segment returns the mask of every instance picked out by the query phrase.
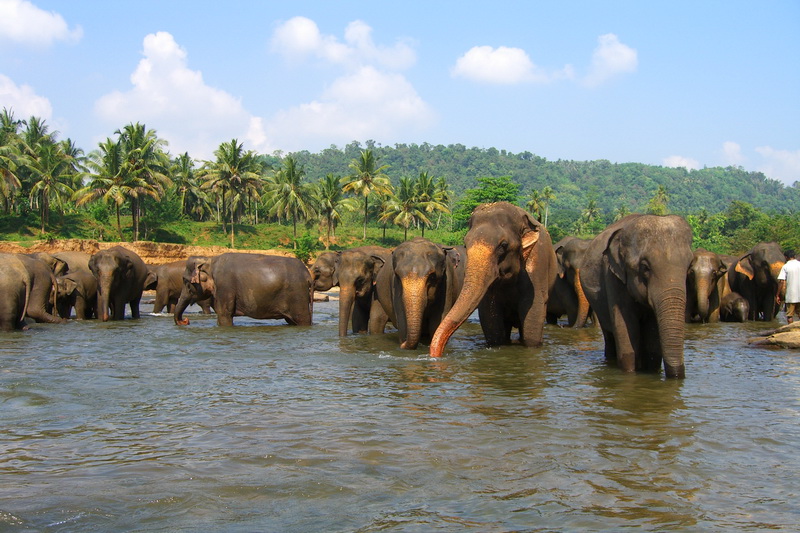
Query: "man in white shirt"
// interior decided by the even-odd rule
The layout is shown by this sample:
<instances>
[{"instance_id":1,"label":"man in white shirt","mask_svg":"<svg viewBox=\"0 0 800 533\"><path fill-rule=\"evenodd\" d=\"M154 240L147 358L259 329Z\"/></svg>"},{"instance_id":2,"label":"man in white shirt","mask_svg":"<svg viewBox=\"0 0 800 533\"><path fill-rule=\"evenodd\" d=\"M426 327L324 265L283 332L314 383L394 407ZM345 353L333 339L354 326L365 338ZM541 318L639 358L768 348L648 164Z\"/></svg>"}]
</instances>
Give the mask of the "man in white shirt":
<instances>
[{"instance_id":1,"label":"man in white shirt","mask_svg":"<svg viewBox=\"0 0 800 533\"><path fill-rule=\"evenodd\" d=\"M787 249L784 253L787 261L782 268L778 276L778 291L776 297L776 301L780 306L782 299L787 303L786 312L787 320L789 324L793 323L795 314L800 318L800 262L795 257L795 252Z\"/></svg>"}]
</instances>

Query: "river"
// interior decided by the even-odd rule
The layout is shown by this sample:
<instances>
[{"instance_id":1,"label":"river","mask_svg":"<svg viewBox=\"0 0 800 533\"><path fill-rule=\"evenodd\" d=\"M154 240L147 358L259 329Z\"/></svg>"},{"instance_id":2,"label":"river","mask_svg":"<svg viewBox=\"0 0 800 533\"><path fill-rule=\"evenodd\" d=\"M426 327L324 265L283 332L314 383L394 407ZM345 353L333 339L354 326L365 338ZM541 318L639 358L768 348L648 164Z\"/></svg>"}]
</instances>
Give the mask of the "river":
<instances>
[{"instance_id":1,"label":"river","mask_svg":"<svg viewBox=\"0 0 800 533\"><path fill-rule=\"evenodd\" d=\"M441 361L397 348L397 335L337 337L337 302L315 303L314 327L288 327L279 322L237 318L235 328L217 328L214 317L192 315L189 327L177 327L169 314L107 324L96 321L33 325L29 331L3 334L0 340L0 531L276 531L396 532L401 531L602 531L632 528L648 531L795 530L800 522L800 353L747 347L745 338L778 323L688 325L686 344L687 379L667 381L658 375L626 375L604 363L600 331L545 326L545 347L530 350L517 346L486 348L474 317L454 335Z\"/></svg>"}]
</instances>

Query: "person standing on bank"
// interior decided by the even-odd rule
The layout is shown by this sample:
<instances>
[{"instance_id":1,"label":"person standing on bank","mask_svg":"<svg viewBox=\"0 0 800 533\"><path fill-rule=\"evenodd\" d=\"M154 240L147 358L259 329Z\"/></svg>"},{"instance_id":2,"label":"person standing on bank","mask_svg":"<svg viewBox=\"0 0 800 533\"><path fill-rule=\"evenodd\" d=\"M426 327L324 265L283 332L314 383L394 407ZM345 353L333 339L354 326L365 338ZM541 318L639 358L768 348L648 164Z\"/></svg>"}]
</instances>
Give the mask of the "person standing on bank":
<instances>
[{"instance_id":1,"label":"person standing on bank","mask_svg":"<svg viewBox=\"0 0 800 533\"><path fill-rule=\"evenodd\" d=\"M800 318L800 262L795 257L795 252L792 250L786 250L784 254L787 260L780 272L778 276L778 291L776 297L776 302L780 305L784 300L786 303L786 316L789 324L793 323L795 314Z\"/></svg>"}]
</instances>

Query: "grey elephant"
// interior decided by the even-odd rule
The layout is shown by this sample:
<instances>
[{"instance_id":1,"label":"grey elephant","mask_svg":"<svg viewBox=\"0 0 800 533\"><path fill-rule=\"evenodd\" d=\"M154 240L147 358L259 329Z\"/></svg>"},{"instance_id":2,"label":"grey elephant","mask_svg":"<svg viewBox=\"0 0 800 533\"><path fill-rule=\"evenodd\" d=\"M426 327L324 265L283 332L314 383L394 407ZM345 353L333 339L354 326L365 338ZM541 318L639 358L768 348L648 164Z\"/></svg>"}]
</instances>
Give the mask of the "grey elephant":
<instances>
[{"instance_id":1,"label":"grey elephant","mask_svg":"<svg viewBox=\"0 0 800 533\"><path fill-rule=\"evenodd\" d=\"M145 282L144 290L156 290L152 314L160 313L166 306L168 313L173 313L183 289L183 277L186 267L186 260L181 260L154 266L148 266L148 275ZM211 314L212 299L204 299L196 302L191 300L190 304L197 303L204 314Z\"/></svg>"},{"instance_id":2,"label":"grey elephant","mask_svg":"<svg viewBox=\"0 0 800 533\"><path fill-rule=\"evenodd\" d=\"M442 319L452 307L459 295L464 281L466 251L464 247L444 247L424 238L417 237L398 246L392 251L391 258L379 271L376 281L376 295L389 318L398 329L401 349L415 349L421 340L429 340L434 334Z\"/></svg>"},{"instance_id":3,"label":"grey elephant","mask_svg":"<svg viewBox=\"0 0 800 533\"><path fill-rule=\"evenodd\" d=\"M32 283L31 275L21 260L14 254L0 254L0 292L3 296L0 300L0 330L8 331L25 328L25 318L27 310L27 305L30 298Z\"/></svg>"},{"instance_id":4,"label":"grey elephant","mask_svg":"<svg viewBox=\"0 0 800 533\"><path fill-rule=\"evenodd\" d=\"M51 255L67 264L67 270L63 273L74 272L78 270L82 270L86 272L90 272L89 265L89 261L91 258L91 254L78 251L67 251L63 252L57 252Z\"/></svg>"},{"instance_id":5,"label":"grey elephant","mask_svg":"<svg viewBox=\"0 0 800 533\"><path fill-rule=\"evenodd\" d=\"M557 272L556 259L549 233L539 222L523 209L506 201L479 205L471 215L465 241L467 259L464 284L458 298L435 332L430 347L430 356L440 357L449 339L474 310L478 307L481 326L486 340L490 346L511 343L511 332L514 327L519 329L521 343L525 346L541 346L547 303Z\"/></svg>"},{"instance_id":6,"label":"grey elephant","mask_svg":"<svg viewBox=\"0 0 800 533\"><path fill-rule=\"evenodd\" d=\"M728 279L731 290L738 293L748 301L749 307L749 320L757 320L770 321L774 319L778 310L775 300L778 289L777 276L786 260L779 245L774 242L762 242L753 247L750 251L739 257L733 269L728 270Z\"/></svg>"},{"instance_id":7,"label":"grey elephant","mask_svg":"<svg viewBox=\"0 0 800 533\"><path fill-rule=\"evenodd\" d=\"M749 312L749 301L736 292L730 292L722 298L719 312L721 320L727 322L743 322L748 320Z\"/></svg>"},{"instance_id":8,"label":"grey elephant","mask_svg":"<svg viewBox=\"0 0 800 533\"><path fill-rule=\"evenodd\" d=\"M93 255L89 261L89 268L97 281L97 315L104 322L110 320L122 320L124 316L125 306L129 304L132 318L140 319L140 311L139 307L147 274L146 266L140 257L135 253L121 246L115 246L106 250L102 250Z\"/></svg>"},{"instance_id":9,"label":"grey elephant","mask_svg":"<svg viewBox=\"0 0 800 533\"><path fill-rule=\"evenodd\" d=\"M246 316L258 319L283 319L290 325L311 325L313 310L313 282L306 266L299 259L287 257L244 253L227 253L214 257L192 256L187 259L183 277L183 288L174 312L175 324L188 325L190 321L182 316L191 301L212 298L217 315L217 323L221 326L233 326L233 316Z\"/></svg>"},{"instance_id":10,"label":"grey elephant","mask_svg":"<svg viewBox=\"0 0 800 533\"><path fill-rule=\"evenodd\" d=\"M685 378L684 347L686 292L686 274L693 257L691 248L692 236L691 228L683 218L673 215L664 216L633 214L611 225L594 238L586 252L581 278L582 287L597 317L605 339L605 355L608 361L616 361L620 368L628 373L639 370L658 372L663 361L666 376L672 378Z\"/></svg>"},{"instance_id":11,"label":"grey elephant","mask_svg":"<svg viewBox=\"0 0 800 533\"><path fill-rule=\"evenodd\" d=\"M700 322L704 323L720 321L720 306L722 299L730 290L727 274L728 268L723 258L713 252L701 248L694 251L692 260L688 269L686 281L687 291L686 314L685 318L686 322Z\"/></svg>"},{"instance_id":12,"label":"grey elephant","mask_svg":"<svg viewBox=\"0 0 800 533\"><path fill-rule=\"evenodd\" d=\"M70 318L74 307L76 319L81 320L95 318L97 307L97 281L93 274L87 270L78 269L60 276L56 277L57 289L56 307L59 315L63 318Z\"/></svg>"},{"instance_id":13,"label":"grey elephant","mask_svg":"<svg viewBox=\"0 0 800 533\"><path fill-rule=\"evenodd\" d=\"M568 325L572 327L584 327L592 311L580 284L580 273L585 252L591 240L569 236L562 239L554 245L558 269L558 276L551 291L547 309L547 323L556 324L559 317L566 314L568 319Z\"/></svg>"},{"instance_id":14,"label":"grey elephant","mask_svg":"<svg viewBox=\"0 0 800 533\"><path fill-rule=\"evenodd\" d=\"M24 255L44 262L56 277L67 272L68 266L66 262L52 254L44 252L35 252L27 254L22 254Z\"/></svg>"},{"instance_id":15,"label":"grey elephant","mask_svg":"<svg viewBox=\"0 0 800 533\"><path fill-rule=\"evenodd\" d=\"M352 333L382 333L389 319L383 307L377 299L374 288L378 272L391 257L391 251L377 246L365 246L337 252L326 252L320 255L311 268L311 274L314 281L315 290L328 290L334 286L339 286L339 336L346 336L352 326Z\"/></svg>"},{"instance_id":16,"label":"grey elephant","mask_svg":"<svg viewBox=\"0 0 800 533\"><path fill-rule=\"evenodd\" d=\"M24 315L40 323L61 323L65 321L52 313L55 307L56 280L49 264L40 258L23 254L0 254L0 265L4 265L5 275L10 276L24 268L24 275L20 274L22 284L6 282L6 288L14 294L5 313L4 323L14 322L10 317L16 313L10 311L18 308L20 301L24 301ZM24 290L25 297L21 300L19 299L20 290ZM21 323L10 329L24 327Z\"/></svg>"}]
</instances>

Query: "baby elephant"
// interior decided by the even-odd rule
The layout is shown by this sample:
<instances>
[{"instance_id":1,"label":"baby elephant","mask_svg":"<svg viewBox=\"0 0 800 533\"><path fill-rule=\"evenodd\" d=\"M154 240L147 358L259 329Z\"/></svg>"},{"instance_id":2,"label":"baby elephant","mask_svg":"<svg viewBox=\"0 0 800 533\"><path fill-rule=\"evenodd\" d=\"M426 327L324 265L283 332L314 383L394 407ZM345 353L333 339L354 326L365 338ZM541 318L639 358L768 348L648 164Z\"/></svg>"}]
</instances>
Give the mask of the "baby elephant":
<instances>
[{"instance_id":1,"label":"baby elephant","mask_svg":"<svg viewBox=\"0 0 800 533\"><path fill-rule=\"evenodd\" d=\"M750 306L747 300L737 292L731 292L723 297L720 307L720 320L727 322L743 322L747 320L749 313Z\"/></svg>"},{"instance_id":2,"label":"baby elephant","mask_svg":"<svg viewBox=\"0 0 800 533\"><path fill-rule=\"evenodd\" d=\"M183 289L175 309L174 318L176 325L187 325L189 320L183 318L183 313L192 300L202 300L212 297L217 315L217 323L221 326L233 326L233 316L247 316L258 319L285 319L289 325L312 325L313 288L311 275L306 267L299 259L279 256L241 253L226 253L216 257L190 256L187 261L183 277Z\"/></svg>"},{"instance_id":3,"label":"baby elephant","mask_svg":"<svg viewBox=\"0 0 800 533\"><path fill-rule=\"evenodd\" d=\"M60 317L69 318L74 307L76 319L81 320L94 318L96 314L97 300L97 283L95 277L87 270L77 270L56 278L57 290L56 307Z\"/></svg>"}]
</instances>

